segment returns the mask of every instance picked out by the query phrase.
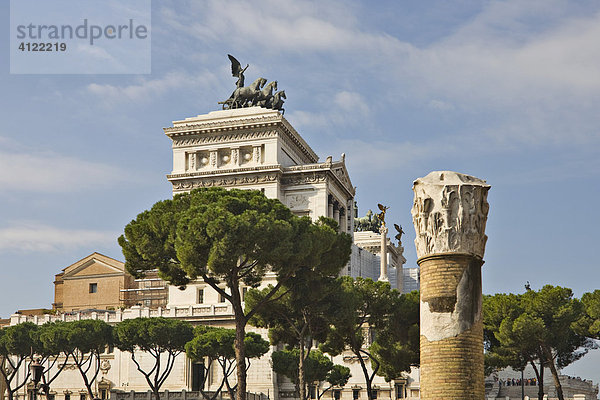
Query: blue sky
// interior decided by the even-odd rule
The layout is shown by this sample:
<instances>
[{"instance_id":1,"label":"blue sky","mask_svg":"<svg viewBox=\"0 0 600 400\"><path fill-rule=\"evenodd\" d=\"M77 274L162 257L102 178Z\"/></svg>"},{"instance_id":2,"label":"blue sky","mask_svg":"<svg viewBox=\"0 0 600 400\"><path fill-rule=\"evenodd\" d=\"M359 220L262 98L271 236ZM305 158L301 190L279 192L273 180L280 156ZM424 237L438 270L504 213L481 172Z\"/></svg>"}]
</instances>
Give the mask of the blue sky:
<instances>
[{"instance_id":1,"label":"blue sky","mask_svg":"<svg viewBox=\"0 0 600 400\"><path fill-rule=\"evenodd\" d=\"M344 154L355 187L361 216L379 202L389 205L389 220L404 225L406 266L416 266L411 212L413 180L435 170L453 170L485 179L492 187L489 193L488 241L483 270L483 293L520 292L528 280L535 290L548 283L572 288L577 296L600 287L598 232L600 214L595 210L600 196L600 4L595 1L381 1L375 2L266 0L261 2L165 0L152 2L152 73L147 75L9 75L9 57L0 57L0 266L2 270L0 316L6 317L19 308L50 307L53 299L53 275L94 251L123 260L116 238L129 221L156 201L170 197L171 190L165 176L171 169L171 143L161 130L173 121L219 109L216 102L227 98L235 84L226 54L231 53L249 67L245 74L247 83L260 76L277 81L288 97L285 116L322 158ZM597 353L581 360L570 373L600 381ZM9 55L8 27L0 39L0 53ZM9 7L7 1L0 2L0 13L8 26Z\"/></svg>"}]
</instances>

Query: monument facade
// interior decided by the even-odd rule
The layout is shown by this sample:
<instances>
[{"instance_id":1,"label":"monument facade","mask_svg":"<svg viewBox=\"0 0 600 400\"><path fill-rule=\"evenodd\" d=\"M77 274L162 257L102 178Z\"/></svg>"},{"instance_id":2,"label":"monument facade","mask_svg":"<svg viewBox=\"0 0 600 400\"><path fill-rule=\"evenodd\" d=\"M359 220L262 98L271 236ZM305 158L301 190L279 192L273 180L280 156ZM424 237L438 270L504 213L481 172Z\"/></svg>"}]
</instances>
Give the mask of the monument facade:
<instances>
[{"instance_id":1,"label":"monument facade","mask_svg":"<svg viewBox=\"0 0 600 400\"><path fill-rule=\"evenodd\" d=\"M229 110L217 111L180 121L174 121L173 126L164 129L165 133L173 142L173 172L167 176L175 194L197 188L217 186L233 188L261 190L267 197L279 199L296 214L316 219L322 215L338 221L341 232L353 233L354 197L355 191L346 168L344 155L336 161L330 156L323 162L319 162L317 155L289 123L279 112L259 107L250 107Z\"/></svg>"}]
</instances>

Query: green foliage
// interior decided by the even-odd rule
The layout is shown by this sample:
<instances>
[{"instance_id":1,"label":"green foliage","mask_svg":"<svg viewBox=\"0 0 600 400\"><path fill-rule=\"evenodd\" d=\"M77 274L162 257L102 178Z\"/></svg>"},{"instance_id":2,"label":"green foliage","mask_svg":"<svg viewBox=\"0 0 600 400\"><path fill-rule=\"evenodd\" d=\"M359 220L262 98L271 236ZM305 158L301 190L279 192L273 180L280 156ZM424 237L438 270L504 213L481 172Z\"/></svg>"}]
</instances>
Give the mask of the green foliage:
<instances>
[{"instance_id":1,"label":"green foliage","mask_svg":"<svg viewBox=\"0 0 600 400\"><path fill-rule=\"evenodd\" d=\"M39 327L31 322L26 322L16 325L10 326L0 330L0 355L5 356L10 356L25 357L30 356L32 352L36 353L40 350L40 345L38 339Z\"/></svg>"},{"instance_id":2,"label":"green foliage","mask_svg":"<svg viewBox=\"0 0 600 400\"><path fill-rule=\"evenodd\" d=\"M307 382L312 383L329 382L331 386L344 386L347 382L351 375L349 368L335 364L319 350L312 350L305 361L306 365L306 371L305 378ZM299 349L294 348L290 350L277 351L272 353L272 363L274 372L281 374L289 378L293 383L298 384L299 380Z\"/></svg>"},{"instance_id":3,"label":"green foliage","mask_svg":"<svg viewBox=\"0 0 600 400\"><path fill-rule=\"evenodd\" d=\"M596 290L593 292L584 294L581 299L585 310L586 316L584 321L580 325L584 333L596 339L600 339L600 290Z\"/></svg>"},{"instance_id":4,"label":"green foliage","mask_svg":"<svg viewBox=\"0 0 600 400\"><path fill-rule=\"evenodd\" d=\"M325 342L320 346L321 350L334 355L348 349L357 356L363 372L369 398L372 398L371 384L376 374L381 374L387 381L399 377L402 371L410 371L411 366L418 365L419 357L418 323L419 313L418 294L415 292L404 296L395 290L391 290L388 283L379 281L375 282L370 279L343 277L339 279L340 287L335 292L331 302L332 327ZM372 373L369 373L362 357L367 356L371 362ZM371 343L365 343L365 337L371 337Z\"/></svg>"},{"instance_id":5,"label":"green foliage","mask_svg":"<svg viewBox=\"0 0 600 400\"><path fill-rule=\"evenodd\" d=\"M257 310L269 301L283 283L307 266L327 268L336 260L343 259L339 244L343 242L351 242L349 236L337 234L333 226L324 220L313 224L308 217L298 218L278 200L269 199L259 192L233 189L212 188L194 190L157 203L148 211L144 211L125 227L125 232L119 239L126 261L126 269L133 275L139 277L149 270L158 268L160 277L175 285L184 286L199 277L232 304L236 325L236 358L238 373L238 398L243 396L246 386L245 349L243 341L247 322ZM255 308L243 310L240 292L242 284L257 288L268 268L276 274L278 283ZM223 290L222 283L230 290Z\"/></svg>"},{"instance_id":6,"label":"green foliage","mask_svg":"<svg viewBox=\"0 0 600 400\"><path fill-rule=\"evenodd\" d=\"M138 318L125 320L117 324L114 330L115 345L121 350L130 352L132 360L140 373L144 376L156 399L160 398L159 392L162 385L166 380L171 372L177 356L185 350L185 345L193 338L193 327L186 321L160 317L148 318ZM135 357L135 351L138 349L149 354L154 358L154 364L150 370L144 370ZM166 363L161 364L161 358L166 354Z\"/></svg>"},{"instance_id":7,"label":"green foliage","mask_svg":"<svg viewBox=\"0 0 600 400\"><path fill-rule=\"evenodd\" d=\"M175 285L186 285L192 279L203 276L212 276L218 279L227 280L236 266L242 269L239 260L253 261L253 266L244 277L244 281L251 286L259 283L266 266L270 265L277 271L281 271L292 255L294 230L293 223L297 222L289 210L277 200L268 199L258 191L228 190L220 188L195 190L155 204L150 211L145 211L125 227L125 235L119 238L119 243L122 247L126 258L126 267L129 272L138 276L145 271L158 268L162 278Z\"/></svg>"},{"instance_id":8,"label":"green foliage","mask_svg":"<svg viewBox=\"0 0 600 400\"><path fill-rule=\"evenodd\" d=\"M305 258L305 264L277 290L273 296L276 301L265 302L275 289L271 286L260 290L250 290L246 295L245 304L247 310L258 309L249 322L255 326L269 328L269 336L272 344L284 343L297 348L298 384L301 399L305 397L307 375L310 351L314 340L325 341L330 325L328 314L330 307L330 297L340 270L347 264L351 251L351 241L348 235L337 233L337 223L330 219L321 217L316 223L309 226L312 233L307 235L307 240L311 240L309 256ZM264 303L262 309L257 306Z\"/></svg>"},{"instance_id":9,"label":"green foliage","mask_svg":"<svg viewBox=\"0 0 600 400\"><path fill-rule=\"evenodd\" d=\"M348 381L351 376L350 369L347 367L338 364L334 364L332 368L329 372L327 376L326 380L330 385L331 387L336 386L342 387L346 385Z\"/></svg>"},{"instance_id":10,"label":"green foliage","mask_svg":"<svg viewBox=\"0 0 600 400\"><path fill-rule=\"evenodd\" d=\"M235 350L234 346L235 336L235 330L231 329L212 327L200 325L194 329L194 338L186 344L185 348L187 356L192 360L196 361L200 361L207 357L210 360L215 360L221 358L229 360L235 358ZM251 332L247 332L244 341L246 348L246 354L247 358L258 358L265 354L269 349L269 343L258 334Z\"/></svg>"},{"instance_id":11,"label":"green foliage","mask_svg":"<svg viewBox=\"0 0 600 400\"><path fill-rule=\"evenodd\" d=\"M69 353L73 351L73 345L69 339L70 331L66 322L50 322L40 326L39 339L45 355L57 355L63 353L68 356Z\"/></svg>"},{"instance_id":12,"label":"green foliage","mask_svg":"<svg viewBox=\"0 0 600 400\"><path fill-rule=\"evenodd\" d=\"M186 321L162 317L142 318L128 319L123 321L116 325L114 331L115 344L119 349L130 352L133 352L136 348L149 353L153 355L166 352L171 352L175 353L184 351L186 343L192 339L193 335L193 327Z\"/></svg>"},{"instance_id":13,"label":"green foliage","mask_svg":"<svg viewBox=\"0 0 600 400\"><path fill-rule=\"evenodd\" d=\"M64 323L68 331L68 339L69 347L76 350L81 354L94 353L99 354L103 352L106 347L112 344L112 327L101 320L81 320Z\"/></svg>"},{"instance_id":14,"label":"green foliage","mask_svg":"<svg viewBox=\"0 0 600 400\"><path fill-rule=\"evenodd\" d=\"M589 326L584 304L573 296L571 289L547 285L538 291L529 289L522 295L502 294L484 297L483 317L486 343L486 362L488 370L510 366L518 370L523 369L527 363L531 363L536 369L538 380L543 381L543 367L548 366L552 372L557 390L558 397L563 398L557 370L565 367L582 357L596 345L587 336ZM539 362L540 370L535 366L534 362Z\"/></svg>"},{"instance_id":15,"label":"green foliage","mask_svg":"<svg viewBox=\"0 0 600 400\"><path fill-rule=\"evenodd\" d=\"M25 379L20 384L18 379L15 380L21 367L31 355L41 353L41 346L38 339L39 333L39 327L32 323L26 322L20 324L0 329L0 358L2 358L2 365L0 365L0 374L5 384L9 400L13 399L14 393L24 386L31 373L27 367Z\"/></svg>"},{"instance_id":16,"label":"green foliage","mask_svg":"<svg viewBox=\"0 0 600 400\"><path fill-rule=\"evenodd\" d=\"M186 353L189 358L194 361L203 361L208 358L208 368L215 361L220 365L222 372L222 382L215 392L211 396L201 389L201 393L206 400L216 399L219 395L224 385L226 385L232 399L235 388L229 382L229 378L235 365L236 354L234 345L237 332L233 329L219 328L200 325L194 329L194 338L185 345ZM258 358L265 354L269 349L269 343L258 334L251 332L245 334L244 344L246 350L245 355L248 359L253 358ZM199 387L204 388L204 381Z\"/></svg>"},{"instance_id":17,"label":"green foliage","mask_svg":"<svg viewBox=\"0 0 600 400\"><path fill-rule=\"evenodd\" d=\"M370 348L371 353L380 363L378 374L388 382L399 377L402 371L410 371L410 366L419 365L420 332L418 323L420 310L419 292L415 291L405 295L391 295L390 309L383 322L376 325L376 337Z\"/></svg>"}]
</instances>

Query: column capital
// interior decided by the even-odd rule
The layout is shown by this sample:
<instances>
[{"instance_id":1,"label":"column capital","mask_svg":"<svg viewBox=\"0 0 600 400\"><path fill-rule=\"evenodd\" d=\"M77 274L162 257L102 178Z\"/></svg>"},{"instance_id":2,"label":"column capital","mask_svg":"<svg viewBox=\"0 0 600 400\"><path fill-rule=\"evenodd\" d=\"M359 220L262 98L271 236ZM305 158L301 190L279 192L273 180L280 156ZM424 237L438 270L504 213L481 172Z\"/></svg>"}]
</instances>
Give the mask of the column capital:
<instances>
[{"instance_id":1,"label":"column capital","mask_svg":"<svg viewBox=\"0 0 600 400\"><path fill-rule=\"evenodd\" d=\"M413 185L414 199L412 210L413 222L416 233L415 243L418 257L420 258L439 253L456 253L469 254L483 259L486 241L485 229L489 207L487 200L487 193L490 187L484 180L460 173L449 171L436 171L429 173L426 177L415 180Z\"/></svg>"}]
</instances>

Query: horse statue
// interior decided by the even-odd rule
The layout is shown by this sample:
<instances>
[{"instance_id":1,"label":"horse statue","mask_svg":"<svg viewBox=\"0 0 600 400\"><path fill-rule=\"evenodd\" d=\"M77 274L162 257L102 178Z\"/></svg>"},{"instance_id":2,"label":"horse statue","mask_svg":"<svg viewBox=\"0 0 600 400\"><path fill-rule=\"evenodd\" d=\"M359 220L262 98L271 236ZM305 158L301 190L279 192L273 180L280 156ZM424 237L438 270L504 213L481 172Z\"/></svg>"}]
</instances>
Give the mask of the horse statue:
<instances>
[{"instance_id":1,"label":"horse statue","mask_svg":"<svg viewBox=\"0 0 600 400\"><path fill-rule=\"evenodd\" d=\"M364 217L356 218L354 220L354 227L355 231L371 231L377 233L379 232L379 227L381 226L381 222L377 216L373 211L369 209Z\"/></svg>"},{"instance_id":2,"label":"horse statue","mask_svg":"<svg viewBox=\"0 0 600 400\"><path fill-rule=\"evenodd\" d=\"M252 103L255 97L260 92L262 87L266 84L267 80L261 77L256 79L252 84L246 87L239 87L235 89L231 96L226 100L217 104L223 104L223 109L229 109L245 107L248 103Z\"/></svg>"},{"instance_id":3,"label":"horse statue","mask_svg":"<svg viewBox=\"0 0 600 400\"><path fill-rule=\"evenodd\" d=\"M265 85L263 89L257 93L252 102L252 106L258 106L265 107L267 103L273 96L273 90L277 91L277 81L273 81Z\"/></svg>"},{"instance_id":4,"label":"horse statue","mask_svg":"<svg viewBox=\"0 0 600 400\"><path fill-rule=\"evenodd\" d=\"M223 110L254 106L258 106L279 111L284 114L285 110L283 109L284 99L286 99L285 91L278 92L277 81L273 81L268 84L266 79L260 77L247 87L244 86L245 78L244 74L250 65L248 63L244 68L236 58L229 54L227 55L231 63L231 70L232 76L237 78L235 90L227 100L218 102L222 107Z\"/></svg>"},{"instance_id":5,"label":"horse statue","mask_svg":"<svg viewBox=\"0 0 600 400\"><path fill-rule=\"evenodd\" d=\"M286 99L285 90L281 91L274 94L270 103L268 101L266 107L272 109L281 111L283 116L285 109L282 107L284 103L284 99Z\"/></svg>"}]
</instances>

